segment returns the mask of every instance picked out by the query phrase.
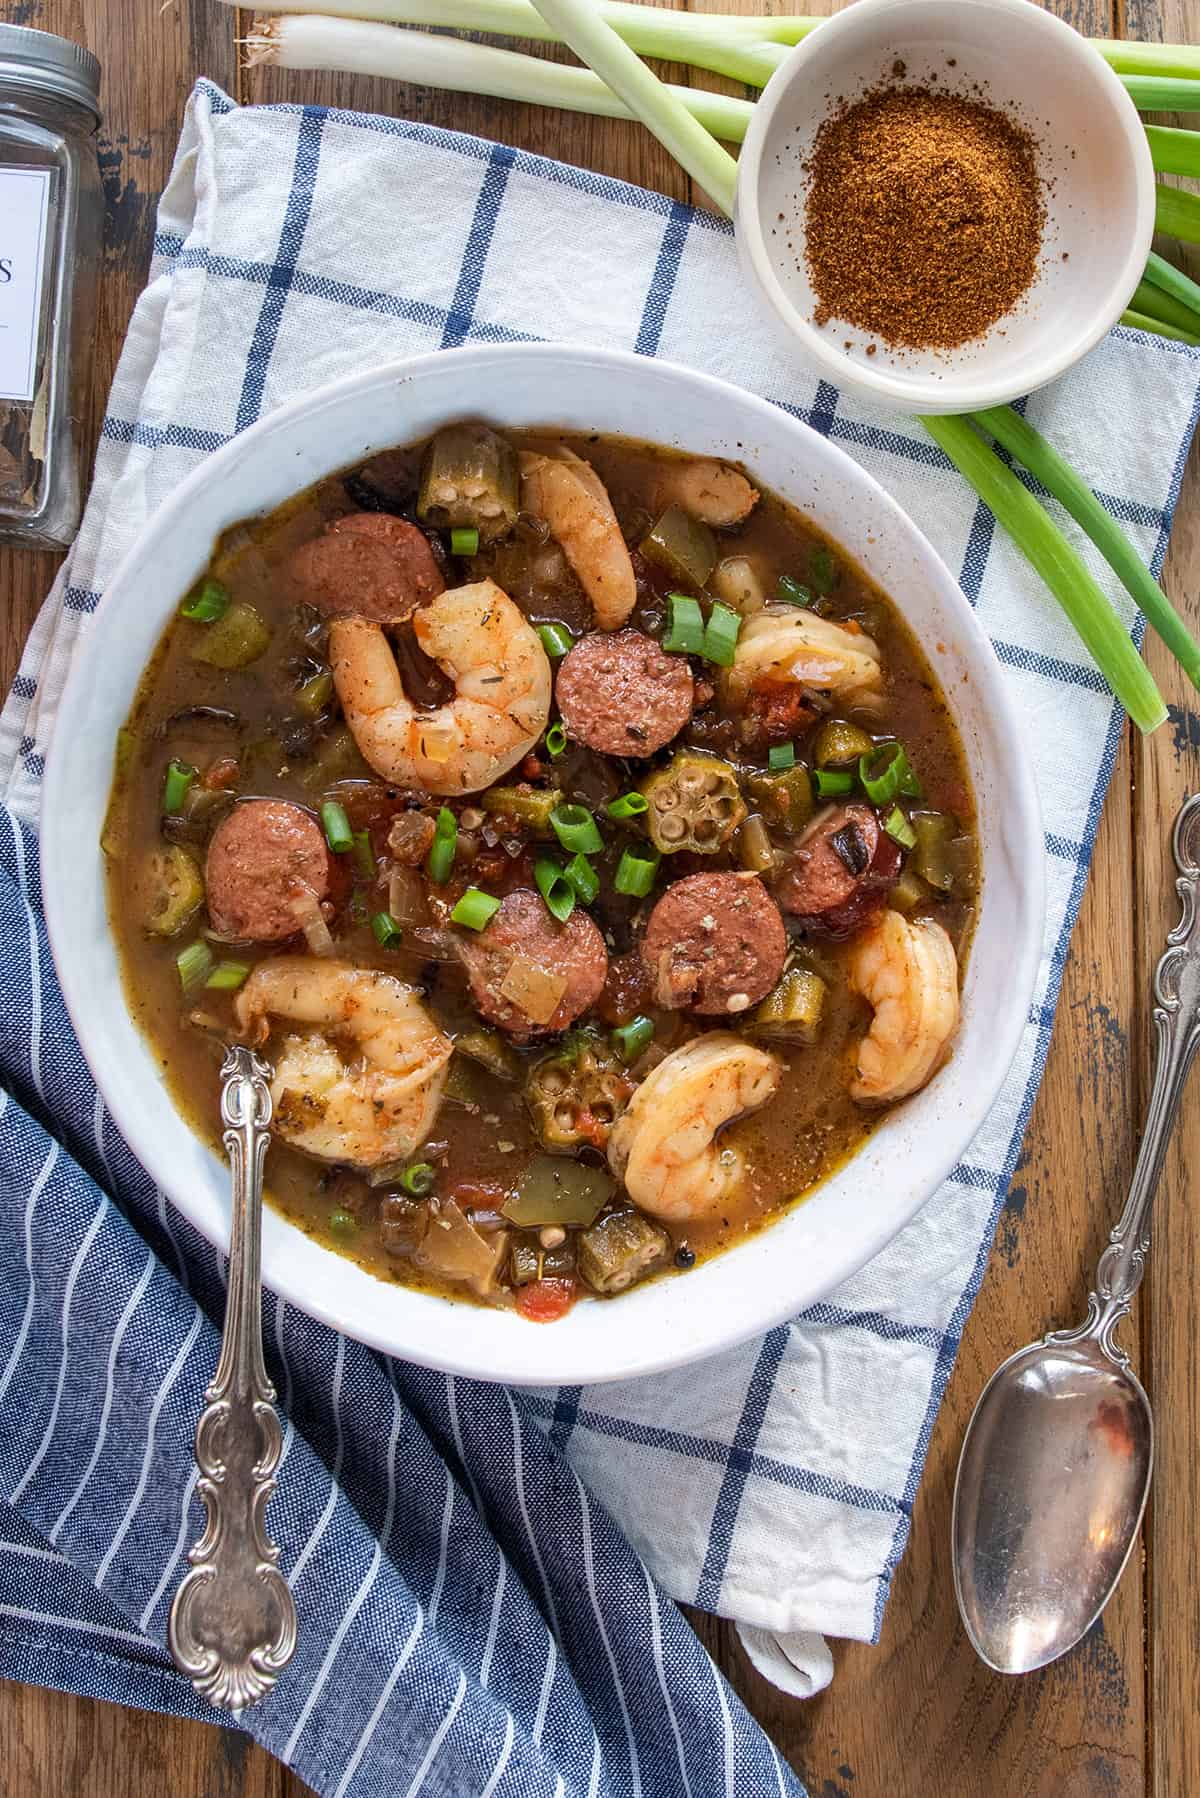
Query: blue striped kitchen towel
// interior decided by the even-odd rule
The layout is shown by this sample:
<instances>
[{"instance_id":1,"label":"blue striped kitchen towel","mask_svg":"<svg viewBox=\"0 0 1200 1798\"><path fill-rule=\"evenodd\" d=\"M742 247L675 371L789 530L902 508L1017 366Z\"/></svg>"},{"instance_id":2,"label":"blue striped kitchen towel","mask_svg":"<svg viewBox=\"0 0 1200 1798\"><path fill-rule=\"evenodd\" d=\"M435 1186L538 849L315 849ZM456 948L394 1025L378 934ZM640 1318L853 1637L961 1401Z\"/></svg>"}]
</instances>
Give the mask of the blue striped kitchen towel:
<instances>
[{"instance_id":1,"label":"blue striped kitchen towel","mask_svg":"<svg viewBox=\"0 0 1200 1798\"><path fill-rule=\"evenodd\" d=\"M771 342L741 300L731 236L724 222L647 192L509 148L390 119L297 107L240 109L205 82L193 94L175 172L161 204L155 266L133 320L104 423L94 489L78 544L35 630L0 726L7 812L0 822L4 1119L0 1129L0 1674L192 1714L199 1709L163 1654L166 1608L199 1517L187 1479L192 1428L215 1353L224 1264L155 1191L113 1130L69 1029L41 933L35 836L43 760L71 656L104 652L85 630L99 594L147 515L202 457L278 402L369 362L470 341L564 339L634 348L702 366L770 398L846 446L918 519L957 574L995 642L1025 722L1044 807L1050 907L1039 986L1019 1057L987 1128L941 1192L877 1261L788 1327L700 1367L625 1385L514 1394L391 1363L268 1297L267 1349L288 1422L281 1488L271 1515L304 1624L298 1658L248 1728L322 1793L535 1794L761 1795L800 1789L711 1666L667 1595L734 1617L757 1664L795 1691L829 1677L821 1633L876 1639L936 1412L981 1275L1045 1057L1063 962L1123 721L1056 609L920 429L842 395ZM1121 329L1028 411L1098 489L1156 568L1162 560L1200 393L1200 355Z\"/></svg>"}]
</instances>

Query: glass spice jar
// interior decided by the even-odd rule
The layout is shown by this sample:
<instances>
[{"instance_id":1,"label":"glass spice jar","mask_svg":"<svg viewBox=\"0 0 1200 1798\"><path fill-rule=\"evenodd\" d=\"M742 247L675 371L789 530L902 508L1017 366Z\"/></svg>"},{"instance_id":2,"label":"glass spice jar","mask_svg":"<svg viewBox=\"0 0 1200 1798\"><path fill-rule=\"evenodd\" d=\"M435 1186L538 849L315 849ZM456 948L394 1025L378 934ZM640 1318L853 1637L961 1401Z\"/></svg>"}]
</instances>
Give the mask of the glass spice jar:
<instances>
[{"instance_id":1,"label":"glass spice jar","mask_svg":"<svg viewBox=\"0 0 1200 1798\"><path fill-rule=\"evenodd\" d=\"M64 547L73 539L81 513L81 420L90 366L103 205L95 136L100 117L98 61L90 52L60 37L29 28L0 23L0 539L35 547Z\"/></svg>"}]
</instances>

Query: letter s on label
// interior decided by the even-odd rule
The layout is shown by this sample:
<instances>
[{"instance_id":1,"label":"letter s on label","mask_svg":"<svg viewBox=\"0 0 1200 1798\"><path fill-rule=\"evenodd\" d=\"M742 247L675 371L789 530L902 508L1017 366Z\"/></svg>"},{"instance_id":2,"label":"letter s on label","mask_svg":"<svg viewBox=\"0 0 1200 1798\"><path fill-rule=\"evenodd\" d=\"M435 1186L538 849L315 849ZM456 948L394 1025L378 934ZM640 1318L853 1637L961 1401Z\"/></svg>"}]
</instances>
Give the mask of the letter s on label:
<instances>
[{"instance_id":1,"label":"letter s on label","mask_svg":"<svg viewBox=\"0 0 1200 1798\"><path fill-rule=\"evenodd\" d=\"M11 259L7 258L0 258L0 284L6 283L10 282L12 273L11 263Z\"/></svg>"}]
</instances>

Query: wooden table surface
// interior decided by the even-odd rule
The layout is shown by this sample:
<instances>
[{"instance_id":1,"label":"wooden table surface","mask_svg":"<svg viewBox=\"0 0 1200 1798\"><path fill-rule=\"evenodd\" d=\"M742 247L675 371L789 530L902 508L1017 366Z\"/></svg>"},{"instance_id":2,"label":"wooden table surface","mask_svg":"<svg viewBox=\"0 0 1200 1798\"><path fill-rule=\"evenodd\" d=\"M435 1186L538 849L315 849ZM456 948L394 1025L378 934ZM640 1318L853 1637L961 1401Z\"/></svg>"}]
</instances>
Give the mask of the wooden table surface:
<instances>
[{"instance_id":1,"label":"wooden table surface","mask_svg":"<svg viewBox=\"0 0 1200 1798\"><path fill-rule=\"evenodd\" d=\"M933 1437L907 1554L896 1575L880 1645L836 1644L833 1687L808 1704L783 1697L753 1673L727 1625L697 1616L696 1625L729 1678L817 1798L911 1798L937 1791L959 1798L1189 1797L1200 1792L1200 1582L1195 1578L1199 1361L1196 1345L1197 1242L1185 1179L1187 1145L1200 1146L1200 1080L1195 1084L1165 1174L1150 1274L1125 1336L1158 1412L1158 1458L1153 1503L1140 1546L1106 1615L1080 1648L1055 1667L1016 1682L992 1675L975 1659L956 1618L948 1550L950 1495L962 1429L983 1381L1003 1356L1049 1326L1080 1315L1091 1270L1130 1173L1148 1087L1147 1026L1151 968L1175 914L1167 848L1169 823L1184 791L1200 782L1200 705L1189 711L1183 679L1154 641L1147 654L1172 708L1172 722L1147 743L1127 732L1110 791L1065 980L1045 1080L998 1231L996 1246ZM401 88L376 80L240 71L236 43L250 19L210 0L30 0L0 0L0 19L43 27L86 42L103 60L105 122L99 143L108 214L90 423L94 435L133 302L146 274L157 195L169 170L185 98L195 77L205 73L243 101L302 99L392 113L472 130L688 198L689 182L640 128ZM176 1798L298 1798L307 1788L236 1731L153 1716L10 1684L0 1687L0 1791L27 1798L125 1798L132 1792ZM1053 0L1055 10L1092 35L1200 41L1200 0ZM0 549L0 679L7 690L26 634L54 572L54 558ZM1192 456L1164 580L1172 597L1200 623L1200 489ZM765 0L708 0L709 10L762 10ZM832 0L808 0L808 11L834 11Z\"/></svg>"}]
</instances>

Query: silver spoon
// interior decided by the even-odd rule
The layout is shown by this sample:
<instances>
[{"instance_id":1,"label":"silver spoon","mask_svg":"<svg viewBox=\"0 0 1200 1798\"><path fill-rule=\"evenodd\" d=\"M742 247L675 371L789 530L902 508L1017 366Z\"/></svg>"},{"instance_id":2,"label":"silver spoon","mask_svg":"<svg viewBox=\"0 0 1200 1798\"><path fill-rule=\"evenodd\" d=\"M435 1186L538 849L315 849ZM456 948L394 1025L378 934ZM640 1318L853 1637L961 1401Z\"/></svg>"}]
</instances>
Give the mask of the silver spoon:
<instances>
[{"instance_id":1,"label":"silver spoon","mask_svg":"<svg viewBox=\"0 0 1200 1798\"><path fill-rule=\"evenodd\" d=\"M190 1568L175 1593L167 1636L173 1659L201 1696L236 1713L266 1697L296 1650L297 1620L293 1596L278 1566L279 1551L266 1534L265 1513L283 1441L263 1358L261 1323L261 1217L263 1170L272 1111L268 1068L247 1047L228 1048L221 1068L223 1137L231 1166L232 1210L227 1306L221 1354L196 1431L195 1454L200 1476L197 1489L208 1513L204 1534L189 1554Z\"/></svg>"},{"instance_id":2,"label":"silver spoon","mask_svg":"<svg viewBox=\"0 0 1200 1798\"><path fill-rule=\"evenodd\" d=\"M1174 825L1173 845L1182 915L1155 972L1156 1066L1149 1113L1126 1205L1099 1262L1085 1322L1073 1330L1054 1332L1006 1360L984 1388L966 1431L955 1486L952 1539L956 1595L967 1633L981 1658L997 1672L1026 1673L1058 1659L1085 1635L1116 1587L1136 1538L1149 1491L1153 1454L1153 1422L1149 1400L1112 1333L1129 1311L1145 1269L1150 1209L1187 1074L1200 1041L1200 793L1185 800Z\"/></svg>"}]
</instances>

